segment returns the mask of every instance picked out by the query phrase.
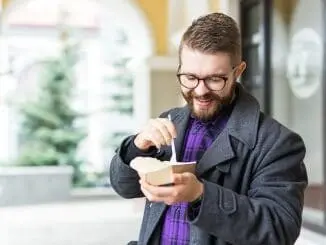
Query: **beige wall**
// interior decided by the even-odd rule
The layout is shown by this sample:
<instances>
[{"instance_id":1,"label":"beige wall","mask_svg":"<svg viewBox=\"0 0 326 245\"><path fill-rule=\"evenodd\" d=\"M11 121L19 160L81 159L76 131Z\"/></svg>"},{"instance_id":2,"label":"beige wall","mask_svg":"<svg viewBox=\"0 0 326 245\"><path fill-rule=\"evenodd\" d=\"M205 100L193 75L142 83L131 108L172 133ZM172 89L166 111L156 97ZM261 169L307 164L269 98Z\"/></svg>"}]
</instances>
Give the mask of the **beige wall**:
<instances>
[{"instance_id":1,"label":"beige wall","mask_svg":"<svg viewBox=\"0 0 326 245\"><path fill-rule=\"evenodd\" d=\"M151 94L151 102L152 100L151 109L151 116L156 117L160 115L164 111L174 107L179 106L180 102L180 89L176 79L175 72L173 71L153 71L152 74L153 79L151 85L152 85Z\"/></svg>"},{"instance_id":2,"label":"beige wall","mask_svg":"<svg viewBox=\"0 0 326 245\"><path fill-rule=\"evenodd\" d=\"M150 118L156 117L164 111L173 107L177 107L181 105L180 101L182 96L180 94L180 87L177 81L176 74L177 67L178 63L178 59L175 57L155 57L157 58L150 59L148 63L150 67L150 101Z\"/></svg>"}]
</instances>

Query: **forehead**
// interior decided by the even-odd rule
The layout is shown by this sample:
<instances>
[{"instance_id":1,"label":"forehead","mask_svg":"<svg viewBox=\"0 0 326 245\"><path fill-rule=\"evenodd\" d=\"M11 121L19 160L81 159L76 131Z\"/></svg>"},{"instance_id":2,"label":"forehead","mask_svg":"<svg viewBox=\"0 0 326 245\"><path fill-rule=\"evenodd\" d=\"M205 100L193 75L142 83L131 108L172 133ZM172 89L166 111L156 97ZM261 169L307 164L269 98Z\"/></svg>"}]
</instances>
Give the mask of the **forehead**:
<instances>
[{"instance_id":1,"label":"forehead","mask_svg":"<svg viewBox=\"0 0 326 245\"><path fill-rule=\"evenodd\" d=\"M181 70L183 72L190 72L199 75L203 76L217 73L224 74L230 71L231 67L231 59L229 54L224 52L220 52L213 54L207 54L190 48L186 46L184 46L181 53L181 65L182 63Z\"/></svg>"}]
</instances>

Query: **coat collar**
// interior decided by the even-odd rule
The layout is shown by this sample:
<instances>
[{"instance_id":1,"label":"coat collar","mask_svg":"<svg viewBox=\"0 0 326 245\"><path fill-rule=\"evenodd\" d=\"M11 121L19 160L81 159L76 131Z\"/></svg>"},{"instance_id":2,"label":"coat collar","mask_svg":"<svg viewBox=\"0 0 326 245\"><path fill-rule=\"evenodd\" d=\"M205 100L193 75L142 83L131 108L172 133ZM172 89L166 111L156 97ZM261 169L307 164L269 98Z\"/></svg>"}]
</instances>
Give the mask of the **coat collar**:
<instances>
[{"instance_id":1,"label":"coat collar","mask_svg":"<svg viewBox=\"0 0 326 245\"><path fill-rule=\"evenodd\" d=\"M237 84L237 100L234 108L231 114L228 122L226 128L230 135L231 135L239 140L243 143L247 145L250 149L254 148L256 143L259 125L260 107L258 101L251 95L245 90L241 84Z\"/></svg>"}]
</instances>

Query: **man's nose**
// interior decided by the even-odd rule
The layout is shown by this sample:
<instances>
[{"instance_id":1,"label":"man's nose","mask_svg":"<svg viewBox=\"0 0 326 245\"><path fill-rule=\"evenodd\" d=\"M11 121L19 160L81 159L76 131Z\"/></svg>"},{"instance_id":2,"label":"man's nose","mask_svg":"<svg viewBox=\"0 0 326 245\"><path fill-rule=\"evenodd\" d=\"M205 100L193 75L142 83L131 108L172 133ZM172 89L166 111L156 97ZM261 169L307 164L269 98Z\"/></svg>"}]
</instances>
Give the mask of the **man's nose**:
<instances>
[{"instance_id":1,"label":"man's nose","mask_svg":"<svg viewBox=\"0 0 326 245\"><path fill-rule=\"evenodd\" d=\"M194 92L199 96L205 95L206 94L210 91L206 86L204 81L203 80L199 80L198 86L195 88Z\"/></svg>"}]
</instances>

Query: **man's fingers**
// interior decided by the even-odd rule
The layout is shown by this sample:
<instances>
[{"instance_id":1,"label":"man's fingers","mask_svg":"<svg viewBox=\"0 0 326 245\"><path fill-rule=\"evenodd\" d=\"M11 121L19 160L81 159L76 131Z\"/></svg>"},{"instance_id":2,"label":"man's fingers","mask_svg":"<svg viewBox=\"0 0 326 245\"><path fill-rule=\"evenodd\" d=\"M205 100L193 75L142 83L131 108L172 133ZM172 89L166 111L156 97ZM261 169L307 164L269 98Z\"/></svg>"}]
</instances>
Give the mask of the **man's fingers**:
<instances>
[{"instance_id":1,"label":"man's fingers","mask_svg":"<svg viewBox=\"0 0 326 245\"><path fill-rule=\"evenodd\" d=\"M164 138L164 143L167 145L169 145L173 137L169 131L168 127L162 121L158 120L153 120L152 123L153 127L156 129L159 134L161 134L162 138Z\"/></svg>"},{"instance_id":2,"label":"man's fingers","mask_svg":"<svg viewBox=\"0 0 326 245\"><path fill-rule=\"evenodd\" d=\"M153 129L151 131L147 132L144 134L144 138L148 141L152 142L156 147L158 149L160 149L162 144L164 144L164 138L159 136L161 135L159 134Z\"/></svg>"},{"instance_id":3,"label":"man's fingers","mask_svg":"<svg viewBox=\"0 0 326 245\"><path fill-rule=\"evenodd\" d=\"M183 182L183 176L180 174L174 174L172 177L173 183L176 184L182 184Z\"/></svg>"},{"instance_id":4,"label":"man's fingers","mask_svg":"<svg viewBox=\"0 0 326 245\"><path fill-rule=\"evenodd\" d=\"M153 126L154 127L158 129L164 138L165 139L165 143L168 145L171 143L172 139L176 137L176 131L175 127L172 122L167 119L161 118L154 120L151 122Z\"/></svg>"},{"instance_id":5,"label":"man's fingers","mask_svg":"<svg viewBox=\"0 0 326 245\"><path fill-rule=\"evenodd\" d=\"M155 202L158 200L155 200L154 196L143 187L141 185L141 190L145 196L149 201Z\"/></svg>"},{"instance_id":6,"label":"man's fingers","mask_svg":"<svg viewBox=\"0 0 326 245\"><path fill-rule=\"evenodd\" d=\"M185 173L177 174L173 174L172 179L174 184L178 185L179 184L186 184L189 180L189 179L193 177L193 174L186 172Z\"/></svg>"},{"instance_id":7,"label":"man's fingers","mask_svg":"<svg viewBox=\"0 0 326 245\"><path fill-rule=\"evenodd\" d=\"M159 119L151 119L146 127L143 131L142 133L142 137L145 141L150 142L154 145L159 149L163 145L169 145L171 142L172 138L176 138L176 131L174 126L172 122L167 119L157 118Z\"/></svg>"},{"instance_id":8,"label":"man's fingers","mask_svg":"<svg viewBox=\"0 0 326 245\"><path fill-rule=\"evenodd\" d=\"M135 144L139 149L144 150L148 150L150 146L155 146L159 149L160 149L162 145L169 145L171 142L172 138L176 138L176 130L172 122L169 120L165 118L157 118L155 119L151 119L146 125L143 130L139 133L135 139Z\"/></svg>"},{"instance_id":9,"label":"man's fingers","mask_svg":"<svg viewBox=\"0 0 326 245\"><path fill-rule=\"evenodd\" d=\"M150 194L152 198L159 199L174 196L177 194L175 188L172 186L168 187L158 186L154 186L149 184L145 181L141 179L140 182L142 190L143 189Z\"/></svg>"},{"instance_id":10,"label":"man's fingers","mask_svg":"<svg viewBox=\"0 0 326 245\"><path fill-rule=\"evenodd\" d=\"M160 118L159 120L163 123L168 130L170 134L173 137L171 138L176 138L177 136L176 128L175 127L173 123L173 122L168 119L164 118Z\"/></svg>"},{"instance_id":11,"label":"man's fingers","mask_svg":"<svg viewBox=\"0 0 326 245\"><path fill-rule=\"evenodd\" d=\"M203 184L199 182L199 181L195 175L191 173L184 173L180 174L173 174L173 180L174 185L170 186L154 186L147 183L143 178L139 181L144 194L150 201L163 202L169 205L173 203L187 201L185 202L189 202L194 200L203 193Z\"/></svg>"}]
</instances>

